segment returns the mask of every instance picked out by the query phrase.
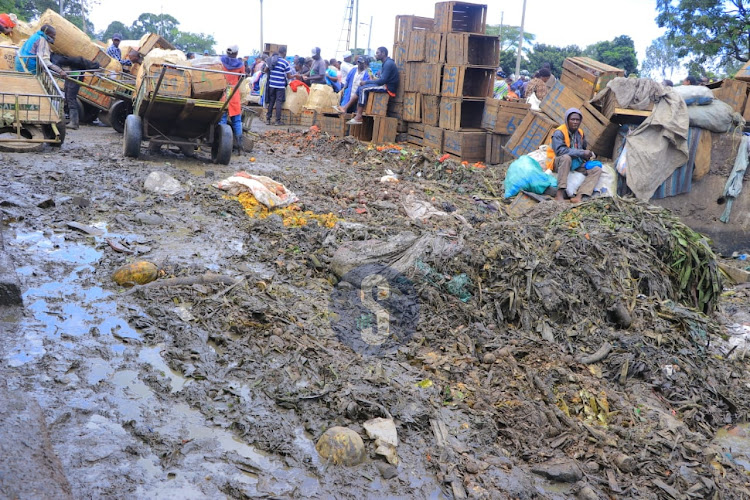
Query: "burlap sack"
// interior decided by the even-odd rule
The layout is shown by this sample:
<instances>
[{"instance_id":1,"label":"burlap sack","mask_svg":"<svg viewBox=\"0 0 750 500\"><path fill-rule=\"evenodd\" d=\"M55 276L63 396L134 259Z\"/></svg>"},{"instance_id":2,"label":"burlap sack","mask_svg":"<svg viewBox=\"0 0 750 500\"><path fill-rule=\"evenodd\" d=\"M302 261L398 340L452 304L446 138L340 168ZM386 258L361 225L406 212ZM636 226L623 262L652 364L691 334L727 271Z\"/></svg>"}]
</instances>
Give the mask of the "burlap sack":
<instances>
[{"instance_id":1,"label":"burlap sack","mask_svg":"<svg viewBox=\"0 0 750 500\"><path fill-rule=\"evenodd\" d=\"M331 112L332 103L334 100L336 95L331 86L324 84L313 84L306 104L303 106L307 109L323 112Z\"/></svg>"},{"instance_id":2,"label":"burlap sack","mask_svg":"<svg viewBox=\"0 0 750 500\"><path fill-rule=\"evenodd\" d=\"M301 85L295 93L292 89L288 85L285 92L285 101L281 109L288 109L294 114L300 114L302 110L307 104L309 96L307 90L303 87Z\"/></svg>"},{"instance_id":3,"label":"burlap sack","mask_svg":"<svg viewBox=\"0 0 750 500\"><path fill-rule=\"evenodd\" d=\"M39 27L48 24L54 27L57 33L56 34L55 42L51 47L54 52L71 57L80 56L89 60L96 60L100 49L86 34L70 22L53 10L49 9L42 14L37 25Z\"/></svg>"}]
</instances>

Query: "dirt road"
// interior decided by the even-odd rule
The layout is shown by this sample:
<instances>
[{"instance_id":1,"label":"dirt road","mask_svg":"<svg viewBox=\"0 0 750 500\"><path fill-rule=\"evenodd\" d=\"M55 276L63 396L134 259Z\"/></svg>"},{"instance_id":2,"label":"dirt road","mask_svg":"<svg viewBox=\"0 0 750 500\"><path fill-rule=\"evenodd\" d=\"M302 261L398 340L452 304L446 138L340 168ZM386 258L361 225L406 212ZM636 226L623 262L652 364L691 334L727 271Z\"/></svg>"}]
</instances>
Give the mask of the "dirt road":
<instances>
[{"instance_id":1,"label":"dirt road","mask_svg":"<svg viewBox=\"0 0 750 500\"><path fill-rule=\"evenodd\" d=\"M12 393L39 405L50 445L61 465L44 475L75 498L209 498L224 497L397 498L651 498L749 495L742 459L711 439L718 429L743 422L750 408L742 336L750 327L747 287L725 292L715 317L666 306L642 286L627 298L635 326L621 331L603 309L590 322L572 327L567 316L549 312L549 332L533 317L486 314L487 297L499 292L466 271L468 281L459 281L461 262L500 258L483 242L519 223L503 215L497 171L457 166L446 168L431 157L390 147L379 150L313 133L267 132L253 153L233 157L230 166L211 165L203 151L194 160L172 152L144 152L140 160L123 159L119 134L106 127L85 126L70 133L61 151L32 154L1 153L0 204L5 242L24 291L22 308L0 308L0 377ZM335 273L338 249L352 242L408 240L435 237L412 264L423 271L419 279L404 271L379 287L402 322L391 348L366 352L341 334L351 300L363 300L362 283ZM367 460L351 468L327 463L315 451L315 441L332 425L347 426L366 438L363 423L374 416L394 419L398 432L398 464L390 465L367 438ZM269 213L211 186L239 170L273 177L301 198L296 210ZM236 283L124 289L110 279L115 268L135 260L148 260L161 268L160 280L220 274ZM143 188L151 172L163 172L180 182L180 192L168 195ZM401 204L411 194L443 212L437 219L407 216ZM17 482L0 475L0 495L34 496L24 480ZM495 248L508 270L530 249ZM437 254L452 251L454 273L436 272ZM613 352L589 364L580 360L608 340ZM395 168L402 183L380 183L387 168ZM604 305L583 299L582 309Z\"/></svg>"}]
</instances>

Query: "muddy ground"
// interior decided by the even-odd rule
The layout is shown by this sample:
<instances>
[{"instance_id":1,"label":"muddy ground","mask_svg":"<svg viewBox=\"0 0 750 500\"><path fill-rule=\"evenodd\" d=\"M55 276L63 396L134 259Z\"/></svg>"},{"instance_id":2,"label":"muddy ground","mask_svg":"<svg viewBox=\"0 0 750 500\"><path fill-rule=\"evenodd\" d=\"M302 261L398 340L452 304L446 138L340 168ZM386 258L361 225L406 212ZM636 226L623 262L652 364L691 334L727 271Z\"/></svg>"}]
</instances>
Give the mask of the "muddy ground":
<instances>
[{"instance_id":1,"label":"muddy ground","mask_svg":"<svg viewBox=\"0 0 750 500\"><path fill-rule=\"evenodd\" d=\"M0 375L3 388L43 430L37 431L6 418L1 430L47 451L51 492L78 498L291 498L738 498L750 496L747 421L750 404L745 337L750 334L750 290L725 283L707 316L684 304L662 255L617 225L616 215L638 213L647 221L665 222L640 205L599 204L572 214L552 205L517 219L507 216L502 199L502 169L439 163L430 153L384 148L255 124L262 136L252 153L233 157L230 166L212 165L203 150L193 160L175 152L143 152L139 161L121 157L121 135L101 125L70 132L61 150L27 154L0 153L0 207L6 251L11 255L24 290L24 308L1 308ZM403 272L402 302L388 302L411 329L383 349L368 350L341 332L347 299L358 283L336 274L337 249L353 243L406 239L430 242ZM296 213L247 212L239 200L211 185L241 170L270 176L296 193L300 200ZM123 289L111 280L113 270L135 260L149 260L161 269L159 280L219 274L235 282ZM350 467L326 463L313 447L324 431L335 425L350 427L365 438L366 462ZM388 464L364 433L363 422L375 417L394 418L399 436L398 465ZM36 498L39 478L17 467L0 478L0 496ZM145 177L158 170L175 178L183 189L172 196L145 190ZM406 198L427 201L446 214L428 219L411 219L402 208ZM565 260L575 241L575 249L602 257L589 268ZM605 214L613 226L597 234L584 214ZM633 319L628 328L611 313L615 296ZM615 248L630 248L633 264L603 258ZM596 284L602 299L569 295ZM402 182L380 183L387 167L394 170ZM579 315L549 306L552 297ZM607 343L611 349L600 359L590 359Z\"/></svg>"}]
</instances>

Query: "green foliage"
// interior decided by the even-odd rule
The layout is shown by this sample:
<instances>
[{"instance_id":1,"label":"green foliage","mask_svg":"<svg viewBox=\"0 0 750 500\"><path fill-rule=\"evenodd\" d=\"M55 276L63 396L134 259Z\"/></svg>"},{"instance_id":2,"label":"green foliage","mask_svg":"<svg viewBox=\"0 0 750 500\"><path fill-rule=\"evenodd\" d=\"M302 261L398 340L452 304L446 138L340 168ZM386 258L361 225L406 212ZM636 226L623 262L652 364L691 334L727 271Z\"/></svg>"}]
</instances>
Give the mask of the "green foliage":
<instances>
[{"instance_id":1,"label":"green foliage","mask_svg":"<svg viewBox=\"0 0 750 500\"><path fill-rule=\"evenodd\" d=\"M721 66L736 61L746 62L750 56L750 16L746 0L657 0L656 7L658 14L656 19L658 26L667 29L666 35L676 49L678 58L693 56L695 64L702 65L715 59Z\"/></svg>"},{"instance_id":2,"label":"green foliage","mask_svg":"<svg viewBox=\"0 0 750 500\"><path fill-rule=\"evenodd\" d=\"M143 13L128 27L118 21L113 22L101 33L101 38L105 40L115 33L121 33L125 39L137 40L149 33L158 33L182 51L201 53L205 50L213 51L216 42L212 35L208 35L201 33L184 32L179 29L179 20L168 14Z\"/></svg>"},{"instance_id":3,"label":"green foliage","mask_svg":"<svg viewBox=\"0 0 750 500\"><path fill-rule=\"evenodd\" d=\"M610 41L602 41L588 46L584 51L584 55L600 62L625 70L625 75L638 74L638 62L633 40L628 35L621 35Z\"/></svg>"},{"instance_id":4,"label":"green foliage","mask_svg":"<svg viewBox=\"0 0 750 500\"><path fill-rule=\"evenodd\" d=\"M656 79L666 79L668 74L671 79L673 73L680 67L680 59L675 48L667 37L663 36L656 39L650 44L646 50L646 59L643 61L641 71L644 75Z\"/></svg>"},{"instance_id":5,"label":"green foliage","mask_svg":"<svg viewBox=\"0 0 750 500\"><path fill-rule=\"evenodd\" d=\"M533 52L529 55L528 62L528 69L532 73L539 69L544 62L549 63L553 74L559 79L562 72L562 65L564 60L569 57L578 57L582 55L582 51L577 45L571 45L563 48L542 44L535 44Z\"/></svg>"},{"instance_id":6,"label":"green foliage","mask_svg":"<svg viewBox=\"0 0 750 500\"><path fill-rule=\"evenodd\" d=\"M100 39L104 41L109 40L116 32L122 35L123 39L127 40L131 40L141 38L132 35L131 28L118 21L114 21L100 34Z\"/></svg>"},{"instance_id":7,"label":"green foliage","mask_svg":"<svg viewBox=\"0 0 750 500\"><path fill-rule=\"evenodd\" d=\"M212 35L207 35L200 33L178 32L176 37L171 39L171 41L176 47L185 52L203 53L204 50L208 50L213 53L213 49L216 43L216 42Z\"/></svg>"},{"instance_id":8,"label":"green foliage","mask_svg":"<svg viewBox=\"0 0 750 500\"><path fill-rule=\"evenodd\" d=\"M502 25L502 34L500 31L501 25L488 25L486 28L486 35L500 36L500 52L509 51L517 53L520 30L519 26ZM524 31L524 41L522 55L528 54L531 49L536 38L536 35Z\"/></svg>"}]
</instances>

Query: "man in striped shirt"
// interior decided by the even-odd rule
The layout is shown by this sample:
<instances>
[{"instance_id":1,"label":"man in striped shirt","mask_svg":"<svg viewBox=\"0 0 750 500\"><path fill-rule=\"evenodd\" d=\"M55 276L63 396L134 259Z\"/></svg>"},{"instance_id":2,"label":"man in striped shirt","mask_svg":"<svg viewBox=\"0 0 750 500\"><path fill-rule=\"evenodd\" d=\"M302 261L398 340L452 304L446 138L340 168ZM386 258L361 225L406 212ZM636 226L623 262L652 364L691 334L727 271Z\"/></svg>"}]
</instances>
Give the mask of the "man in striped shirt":
<instances>
[{"instance_id":1,"label":"man in striped shirt","mask_svg":"<svg viewBox=\"0 0 750 500\"><path fill-rule=\"evenodd\" d=\"M121 49L119 49L119 45L122 39L122 35L116 32L112 37L112 44L107 49L107 55L121 63L124 66L128 66L133 64L130 60L123 60L122 57Z\"/></svg>"},{"instance_id":2,"label":"man in striped shirt","mask_svg":"<svg viewBox=\"0 0 750 500\"><path fill-rule=\"evenodd\" d=\"M282 45L279 49L279 54L272 56L269 60L269 66L268 101L268 107L266 119L266 123L270 125L274 106L276 109L276 116L275 125L281 125L281 112L283 104L285 101L285 93L288 80L292 75L292 70L290 64L286 59L287 47Z\"/></svg>"}]
</instances>

